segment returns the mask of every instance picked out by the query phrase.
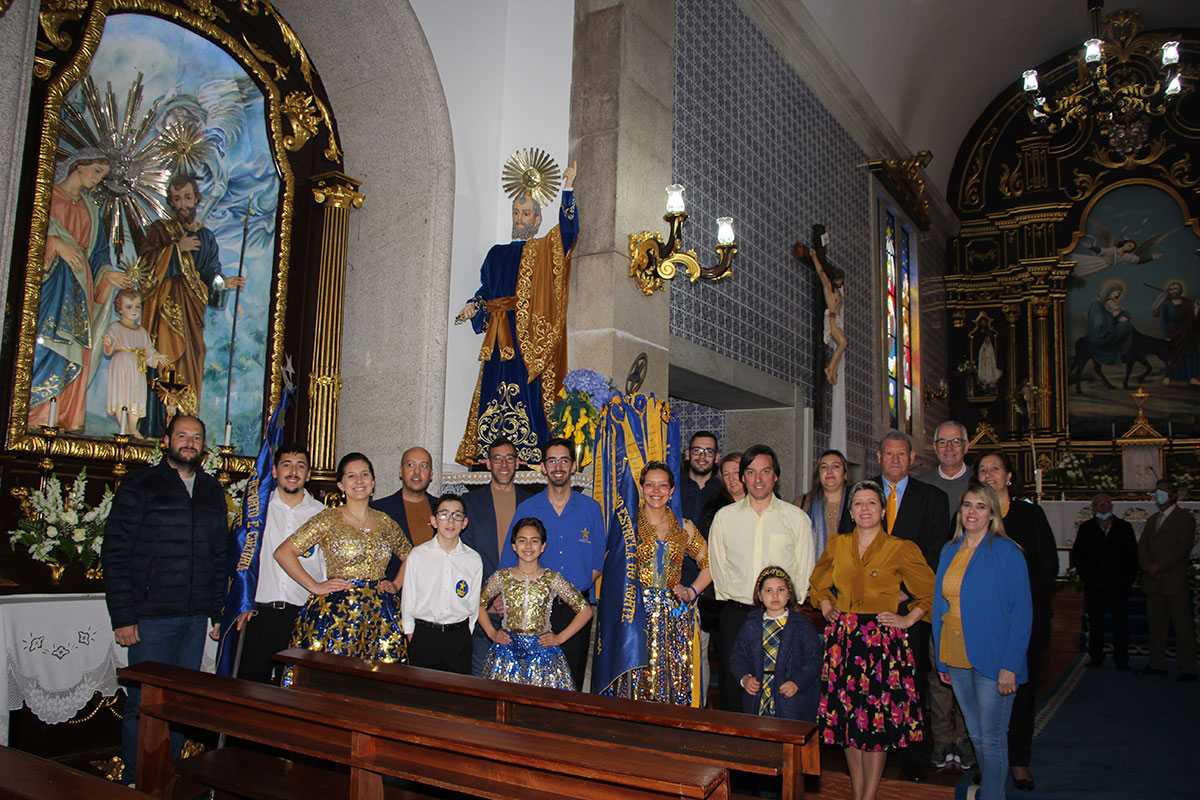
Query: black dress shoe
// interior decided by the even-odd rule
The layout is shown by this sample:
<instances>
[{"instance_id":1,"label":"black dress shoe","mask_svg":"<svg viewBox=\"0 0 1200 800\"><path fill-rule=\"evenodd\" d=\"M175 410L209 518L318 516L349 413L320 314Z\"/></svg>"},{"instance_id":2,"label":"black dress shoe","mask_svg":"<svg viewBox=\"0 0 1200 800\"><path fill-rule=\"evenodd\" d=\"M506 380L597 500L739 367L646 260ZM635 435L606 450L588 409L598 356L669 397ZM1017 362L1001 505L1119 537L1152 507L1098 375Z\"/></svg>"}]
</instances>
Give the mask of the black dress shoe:
<instances>
[{"instance_id":1,"label":"black dress shoe","mask_svg":"<svg viewBox=\"0 0 1200 800\"><path fill-rule=\"evenodd\" d=\"M1180 673L1177 677L1177 682L1195 682L1197 679L1195 673Z\"/></svg>"},{"instance_id":2,"label":"black dress shoe","mask_svg":"<svg viewBox=\"0 0 1200 800\"><path fill-rule=\"evenodd\" d=\"M1137 674L1147 676L1165 676L1167 673L1165 669L1154 668L1149 666L1137 671Z\"/></svg>"}]
</instances>

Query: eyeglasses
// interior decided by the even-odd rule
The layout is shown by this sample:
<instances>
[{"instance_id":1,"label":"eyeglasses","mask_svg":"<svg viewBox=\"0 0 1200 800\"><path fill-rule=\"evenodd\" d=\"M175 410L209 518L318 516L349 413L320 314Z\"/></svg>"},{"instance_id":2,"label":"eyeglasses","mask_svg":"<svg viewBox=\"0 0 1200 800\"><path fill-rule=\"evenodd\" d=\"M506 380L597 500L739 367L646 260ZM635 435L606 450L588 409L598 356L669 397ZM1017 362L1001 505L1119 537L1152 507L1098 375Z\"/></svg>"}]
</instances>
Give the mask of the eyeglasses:
<instances>
[{"instance_id":1,"label":"eyeglasses","mask_svg":"<svg viewBox=\"0 0 1200 800\"><path fill-rule=\"evenodd\" d=\"M694 447L689 451L694 455L704 455L711 456L715 455L716 451L714 448L706 447L702 448L700 447Z\"/></svg>"},{"instance_id":2,"label":"eyeglasses","mask_svg":"<svg viewBox=\"0 0 1200 800\"><path fill-rule=\"evenodd\" d=\"M934 440L934 444L938 447L947 447L947 446L956 448L964 446L967 442L967 440L962 438L954 438L950 439L941 438Z\"/></svg>"},{"instance_id":3,"label":"eyeglasses","mask_svg":"<svg viewBox=\"0 0 1200 800\"><path fill-rule=\"evenodd\" d=\"M516 455L494 455L489 457L490 461L501 463L515 463L517 459Z\"/></svg>"},{"instance_id":4,"label":"eyeglasses","mask_svg":"<svg viewBox=\"0 0 1200 800\"><path fill-rule=\"evenodd\" d=\"M557 457L553 458L547 458L544 463L548 466L568 466L573 463L573 459L569 457Z\"/></svg>"},{"instance_id":5,"label":"eyeglasses","mask_svg":"<svg viewBox=\"0 0 1200 800\"><path fill-rule=\"evenodd\" d=\"M463 521L466 517L465 512L457 511L441 510L435 513L438 520L447 521L452 519L455 521Z\"/></svg>"}]
</instances>

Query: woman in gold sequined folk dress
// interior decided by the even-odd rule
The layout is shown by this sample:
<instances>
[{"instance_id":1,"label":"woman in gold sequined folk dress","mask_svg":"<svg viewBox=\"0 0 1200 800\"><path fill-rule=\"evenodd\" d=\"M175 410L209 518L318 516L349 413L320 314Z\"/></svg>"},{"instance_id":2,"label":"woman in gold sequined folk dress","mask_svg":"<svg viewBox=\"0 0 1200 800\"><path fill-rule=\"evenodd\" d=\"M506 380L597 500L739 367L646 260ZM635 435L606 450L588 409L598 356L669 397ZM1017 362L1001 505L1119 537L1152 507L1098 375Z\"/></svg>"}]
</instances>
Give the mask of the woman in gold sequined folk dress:
<instances>
[{"instance_id":1,"label":"woman in gold sequined folk dress","mask_svg":"<svg viewBox=\"0 0 1200 800\"><path fill-rule=\"evenodd\" d=\"M405 560L413 547L397 523L386 515L368 508L375 485L373 465L361 452L344 455L338 466L338 486L347 500L342 507L320 511L276 549L274 556L286 573L311 593L297 618L289 646L386 662L405 662L407 658L399 605L395 596L381 586L391 554ZM316 582L300 565L299 556L317 544L323 549L328 580ZM290 684L290 670L283 681Z\"/></svg>"},{"instance_id":2,"label":"woman in gold sequined folk dress","mask_svg":"<svg viewBox=\"0 0 1200 800\"><path fill-rule=\"evenodd\" d=\"M546 547L546 531L543 523L535 517L524 517L515 522L510 543L519 560L517 566L498 570L490 576L481 593L479 624L493 643L484 662L482 676L491 679L574 691L574 680L560 645L579 632L592 616L590 604L561 573L540 567L539 559ZM551 629L550 618L555 597L559 597L576 612L574 619L557 635ZM487 609L498 595L503 597L504 617L499 631L491 624Z\"/></svg>"},{"instance_id":3,"label":"woman in gold sequined folk dress","mask_svg":"<svg viewBox=\"0 0 1200 800\"><path fill-rule=\"evenodd\" d=\"M680 705L703 706L697 679L699 675L698 618L695 602L698 596L711 582L707 544L690 520L680 522L667 505L675 489L674 477L666 463L652 460L645 465L640 478L643 501L638 513L638 535L637 552L638 574L647 627L645 665L622 675L605 690L605 694ZM684 553L693 558L700 568L696 581L688 587L680 583Z\"/></svg>"}]
</instances>

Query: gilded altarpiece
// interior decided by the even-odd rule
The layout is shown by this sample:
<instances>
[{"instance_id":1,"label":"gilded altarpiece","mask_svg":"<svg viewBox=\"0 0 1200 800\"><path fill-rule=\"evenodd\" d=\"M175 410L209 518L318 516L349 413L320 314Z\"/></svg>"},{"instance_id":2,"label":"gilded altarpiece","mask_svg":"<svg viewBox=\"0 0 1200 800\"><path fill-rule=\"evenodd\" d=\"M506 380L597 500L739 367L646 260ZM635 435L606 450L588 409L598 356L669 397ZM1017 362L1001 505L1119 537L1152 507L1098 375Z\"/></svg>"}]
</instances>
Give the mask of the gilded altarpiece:
<instances>
[{"instance_id":1,"label":"gilded altarpiece","mask_svg":"<svg viewBox=\"0 0 1200 800\"><path fill-rule=\"evenodd\" d=\"M1200 37L1195 30L1140 31L1138 12L1117 11L1105 19L1105 58L1113 81L1154 83L1160 46L1168 40L1179 40L1183 88L1162 113L1139 111L1100 124L1094 115L1083 115L1057 128L1035 120L1019 83L999 95L977 121L958 153L947 193L962 221L946 278L947 304L955 336L951 336L951 412L966 422L977 449L994 446L1011 452L1030 486L1033 467L1041 468L1046 492L1126 485L1123 455L1144 444L1163 448L1162 470L1200 488L1195 450L1200 438L1200 214ZM1067 90L1089 91L1080 51L1074 49L1038 66L1042 91L1051 98Z\"/></svg>"},{"instance_id":2,"label":"gilded altarpiece","mask_svg":"<svg viewBox=\"0 0 1200 800\"><path fill-rule=\"evenodd\" d=\"M261 438L264 417L293 381L299 394L287 421L287 436L308 441L318 476L327 476L334 466L347 211L362 204L357 181L341 173L343 157L332 107L301 40L269 0L43 0L40 8L20 204L3 343L5 434L0 463L4 496L54 475L66 480L86 466L94 492L156 456L165 414L181 408L205 419L210 446L220 450L220 477L227 481L248 473ZM4 536L1 573L24 588L41 573L37 565L10 551ZM11 498L0 505L0 530L8 530L22 511ZM166 291L171 275L180 276L178 293ZM188 227L190 205L200 226Z\"/></svg>"}]
</instances>

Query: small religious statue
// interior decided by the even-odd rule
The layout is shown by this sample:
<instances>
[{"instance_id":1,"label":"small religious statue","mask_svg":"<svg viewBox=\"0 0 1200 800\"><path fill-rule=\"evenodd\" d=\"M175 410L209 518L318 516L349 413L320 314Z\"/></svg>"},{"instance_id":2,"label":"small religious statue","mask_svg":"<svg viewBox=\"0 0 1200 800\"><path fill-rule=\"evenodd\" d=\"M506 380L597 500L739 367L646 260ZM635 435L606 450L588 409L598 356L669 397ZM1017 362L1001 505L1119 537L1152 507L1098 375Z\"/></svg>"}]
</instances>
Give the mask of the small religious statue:
<instances>
[{"instance_id":1,"label":"small religious statue","mask_svg":"<svg viewBox=\"0 0 1200 800\"><path fill-rule=\"evenodd\" d=\"M814 225L812 248L797 242L794 252L795 257L804 261L810 260L822 284L825 308L823 314L823 338L826 345L833 344L834 351L823 371L827 380L832 386L838 382L841 361L848 346L848 341L843 328L843 317L842 312L844 299L843 290L845 274L840 268L821 259L829 239L823 225Z\"/></svg>"},{"instance_id":2,"label":"small religious statue","mask_svg":"<svg viewBox=\"0 0 1200 800\"><path fill-rule=\"evenodd\" d=\"M514 444L520 461L538 463L541 447L550 437L548 414L556 401L566 369L566 318L572 250L580 230L573 190L576 167L574 163L562 172L562 197L558 223L545 237L536 237L542 220L541 207L552 201L557 192L558 166L542 151L526 150L510 159L505 170L506 190L512 198L512 242L492 246L481 268L481 286L455 318L456 325L470 320L475 332L486 334L479 356L480 373L456 461L465 466L480 464L491 441L502 435Z\"/></svg>"}]
</instances>

